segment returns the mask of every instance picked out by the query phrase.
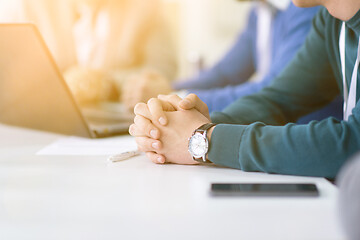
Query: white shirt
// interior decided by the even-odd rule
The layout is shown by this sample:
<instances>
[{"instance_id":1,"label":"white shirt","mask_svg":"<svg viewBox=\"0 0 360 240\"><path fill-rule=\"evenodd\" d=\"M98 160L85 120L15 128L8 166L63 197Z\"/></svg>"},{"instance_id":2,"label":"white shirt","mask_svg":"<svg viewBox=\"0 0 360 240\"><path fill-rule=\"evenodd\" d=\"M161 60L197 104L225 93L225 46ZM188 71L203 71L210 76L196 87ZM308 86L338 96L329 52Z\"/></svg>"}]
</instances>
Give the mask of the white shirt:
<instances>
[{"instance_id":1,"label":"white shirt","mask_svg":"<svg viewBox=\"0 0 360 240\"><path fill-rule=\"evenodd\" d=\"M273 20L277 10L279 11L283 11L287 9L290 3L290 0L268 0L267 3L263 2L258 3L257 8L257 41L256 46L258 62L257 71L256 77L252 80L255 82L260 82L267 74L269 70L271 65L272 47L272 38L273 40L272 32L272 28Z\"/></svg>"}]
</instances>

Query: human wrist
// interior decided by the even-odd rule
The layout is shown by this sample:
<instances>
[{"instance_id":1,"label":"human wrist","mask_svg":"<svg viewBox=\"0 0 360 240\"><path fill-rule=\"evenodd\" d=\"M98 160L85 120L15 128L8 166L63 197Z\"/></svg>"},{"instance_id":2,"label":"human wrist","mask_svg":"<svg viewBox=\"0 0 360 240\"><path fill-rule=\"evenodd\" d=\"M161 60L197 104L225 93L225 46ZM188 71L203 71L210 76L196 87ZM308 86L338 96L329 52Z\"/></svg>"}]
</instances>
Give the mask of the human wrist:
<instances>
[{"instance_id":1,"label":"human wrist","mask_svg":"<svg viewBox=\"0 0 360 240\"><path fill-rule=\"evenodd\" d=\"M214 126L210 128L207 132L207 136L209 143L210 144L212 133L214 129L216 126Z\"/></svg>"},{"instance_id":2,"label":"human wrist","mask_svg":"<svg viewBox=\"0 0 360 240\"><path fill-rule=\"evenodd\" d=\"M210 144L211 138L213 131L214 130L216 126L211 127L210 129L208 129L207 133L207 137L208 141L209 149L206 155L206 159L211 162L211 161L208 156L210 151Z\"/></svg>"}]
</instances>

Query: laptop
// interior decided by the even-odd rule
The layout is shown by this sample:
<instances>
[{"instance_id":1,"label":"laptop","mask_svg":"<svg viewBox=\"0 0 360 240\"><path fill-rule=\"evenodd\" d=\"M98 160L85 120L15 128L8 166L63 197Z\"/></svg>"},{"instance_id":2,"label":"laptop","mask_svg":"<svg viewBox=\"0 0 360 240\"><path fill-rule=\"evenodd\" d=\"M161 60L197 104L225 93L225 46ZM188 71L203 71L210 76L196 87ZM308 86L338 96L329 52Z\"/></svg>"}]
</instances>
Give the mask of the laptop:
<instances>
[{"instance_id":1,"label":"laptop","mask_svg":"<svg viewBox=\"0 0 360 240\"><path fill-rule=\"evenodd\" d=\"M111 103L102 103L82 109L78 106L42 37L37 28L32 24L0 24L0 122L6 124L69 135L92 138L103 137L126 133L133 119L133 115L125 110L121 104Z\"/></svg>"}]
</instances>

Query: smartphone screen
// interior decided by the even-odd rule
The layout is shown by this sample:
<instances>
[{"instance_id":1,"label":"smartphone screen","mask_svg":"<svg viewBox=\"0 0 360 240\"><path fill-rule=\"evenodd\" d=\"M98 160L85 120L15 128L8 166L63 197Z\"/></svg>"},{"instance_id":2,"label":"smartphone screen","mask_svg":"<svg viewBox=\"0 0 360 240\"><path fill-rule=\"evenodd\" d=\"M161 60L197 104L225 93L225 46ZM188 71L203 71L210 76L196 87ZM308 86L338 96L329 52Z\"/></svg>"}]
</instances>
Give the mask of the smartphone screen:
<instances>
[{"instance_id":1,"label":"smartphone screen","mask_svg":"<svg viewBox=\"0 0 360 240\"><path fill-rule=\"evenodd\" d=\"M276 196L319 196L318 190L315 184L296 184L280 183L272 184L266 183L258 184L260 183L253 184L245 183L247 184L233 183L213 183L211 186L211 194L214 196Z\"/></svg>"}]
</instances>

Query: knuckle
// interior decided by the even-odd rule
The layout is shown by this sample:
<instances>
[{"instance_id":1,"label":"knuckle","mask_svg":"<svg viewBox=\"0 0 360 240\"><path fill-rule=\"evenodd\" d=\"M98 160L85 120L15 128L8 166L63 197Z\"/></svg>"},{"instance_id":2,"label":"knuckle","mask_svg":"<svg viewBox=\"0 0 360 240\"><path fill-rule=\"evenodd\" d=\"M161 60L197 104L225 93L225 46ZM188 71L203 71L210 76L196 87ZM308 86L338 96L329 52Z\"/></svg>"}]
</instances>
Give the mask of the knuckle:
<instances>
[{"instance_id":1,"label":"knuckle","mask_svg":"<svg viewBox=\"0 0 360 240\"><path fill-rule=\"evenodd\" d=\"M170 99L172 95L173 94L169 94L167 95L159 95L159 97L161 100L165 100L166 101Z\"/></svg>"},{"instance_id":2,"label":"knuckle","mask_svg":"<svg viewBox=\"0 0 360 240\"><path fill-rule=\"evenodd\" d=\"M199 99L197 95L193 93L192 93L188 95L189 98L194 100L198 100Z\"/></svg>"},{"instance_id":3,"label":"knuckle","mask_svg":"<svg viewBox=\"0 0 360 240\"><path fill-rule=\"evenodd\" d=\"M146 103L137 103L134 108L134 113L137 114L142 111L140 110L143 109L145 104Z\"/></svg>"},{"instance_id":4,"label":"knuckle","mask_svg":"<svg viewBox=\"0 0 360 240\"><path fill-rule=\"evenodd\" d=\"M145 118L141 116L137 116L134 118L134 122L136 126L136 129L134 129L138 132L143 133L147 131L148 131L149 128L151 128L151 122Z\"/></svg>"},{"instance_id":5,"label":"knuckle","mask_svg":"<svg viewBox=\"0 0 360 240\"><path fill-rule=\"evenodd\" d=\"M129 130L128 130L130 135L134 135L135 133L135 128L136 128L135 124L131 124L129 128Z\"/></svg>"},{"instance_id":6,"label":"knuckle","mask_svg":"<svg viewBox=\"0 0 360 240\"><path fill-rule=\"evenodd\" d=\"M150 98L147 103L150 105L154 104L159 100L156 98Z\"/></svg>"},{"instance_id":7,"label":"knuckle","mask_svg":"<svg viewBox=\"0 0 360 240\"><path fill-rule=\"evenodd\" d=\"M144 130L149 137L151 137L151 131L155 129L151 123L146 123L144 126Z\"/></svg>"},{"instance_id":8,"label":"knuckle","mask_svg":"<svg viewBox=\"0 0 360 240\"><path fill-rule=\"evenodd\" d=\"M158 97L158 99L164 101L168 101L169 97L169 95L159 94Z\"/></svg>"},{"instance_id":9,"label":"knuckle","mask_svg":"<svg viewBox=\"0 0 360 240\"><path fill-rule=\"evenodd\" d=\"M169 95L169 99L170 99L174 100L178 98L178 96L174 94L170 94L172 95Z\"/></svg>"},{"instance_id":10,"label":"knuckle","mask_svg":"<svg viewBox=\"0 0 360 240\"><path fill-rule=\"evenodd\" d=\"M134 118L134 122L137 126L138 125L142 118L140 117L142 116L136 115Z\"/></svg>"}]
</instances>

